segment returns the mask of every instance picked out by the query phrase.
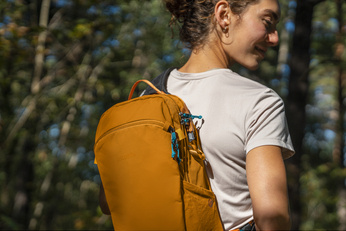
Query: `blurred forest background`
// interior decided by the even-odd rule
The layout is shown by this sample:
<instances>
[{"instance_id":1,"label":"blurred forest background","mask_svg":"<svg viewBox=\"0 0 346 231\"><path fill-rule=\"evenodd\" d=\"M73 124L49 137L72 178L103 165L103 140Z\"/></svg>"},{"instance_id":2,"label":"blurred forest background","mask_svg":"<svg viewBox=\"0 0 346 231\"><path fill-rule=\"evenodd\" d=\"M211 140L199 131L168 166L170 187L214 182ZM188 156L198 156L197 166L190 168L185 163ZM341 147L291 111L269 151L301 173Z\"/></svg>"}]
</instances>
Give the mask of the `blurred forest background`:
<instances>
[{"instance_id":1,"label":"blurred forest background","mask_svg":"<svg viewBox=\"0 0 346 231\"><path fill-rule=\"evenodd\" d=\"M0 229L24 229L28 230L47 229L112 229L111 218L102 214L98 205L98 195L100 179L97 168L94 164L93 143L98 120L103 112L113 104L125 100L133 83L140 78L152 79L167 67L180 66L190 53L179 41L177 32L172 33L168 25L170 16L159 0L1 0L0 4ZM267 58L256 72L250 72L240 66L233 67L243 75L261 82L277 91L285 101L288 120L293 141L297 152L295 156L286 162L288 172L290 200L293 219L293 230L346 230L346 169L345 129L346 39L346 0L281 0L282 18L278 28L281 40L279 46L269 51Z\"/></svg>"}]
</instances>

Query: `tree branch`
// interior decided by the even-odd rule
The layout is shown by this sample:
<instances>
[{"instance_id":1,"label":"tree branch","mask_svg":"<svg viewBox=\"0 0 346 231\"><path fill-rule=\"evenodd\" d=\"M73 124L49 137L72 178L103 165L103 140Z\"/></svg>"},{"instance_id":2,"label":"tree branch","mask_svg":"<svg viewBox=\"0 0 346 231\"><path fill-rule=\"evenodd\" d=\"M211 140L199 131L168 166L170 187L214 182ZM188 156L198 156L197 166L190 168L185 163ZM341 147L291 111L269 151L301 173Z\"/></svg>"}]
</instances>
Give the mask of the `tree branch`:
<instances>
[{"instance_id":1,"label":"tree branch","mask_svg":"<svg viewBox=\"0 0 346 231\"><path fill-rule=\"evenodd\" d=\"M15 124L12 128L7 137L5 141L5 145L9 144L13 139L14 137L22 127L25 123L29 117L36 107L37 97L32 97L34 98L31 98L27 106L26 106L24 111L19 118Z\"/></svg>"},{"instance_id":2,"label":"tree branch","mask_svg":"<svg viewBox=\"0 0 346 231\"><path fill-rule=\"evenodd\" d=\"M35 62L33 78L31 85L31 91L33 94L37 94L40 90L40 84L39 82L42 74L43 68L44 58L45 44L47 36L48 31L47 31L49 12L50 4L50 0L43 0L41 7L39 26L43 27L44 31L41 32L38 37L38 44L36 48Z\"/></svg>"}]
</instances>

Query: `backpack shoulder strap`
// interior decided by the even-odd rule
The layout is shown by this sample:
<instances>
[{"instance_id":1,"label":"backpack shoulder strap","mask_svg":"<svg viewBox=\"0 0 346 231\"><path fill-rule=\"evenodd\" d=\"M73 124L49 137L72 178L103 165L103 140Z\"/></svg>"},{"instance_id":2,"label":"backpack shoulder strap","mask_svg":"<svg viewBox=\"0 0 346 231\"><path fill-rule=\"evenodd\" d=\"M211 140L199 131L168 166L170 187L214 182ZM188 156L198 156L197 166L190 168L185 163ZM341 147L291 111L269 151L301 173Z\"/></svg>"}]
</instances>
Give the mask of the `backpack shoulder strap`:
<instances>
[{"instance_id":1,"label":"backpack shoulder strap","mask_svg":"<svg viewBox=\"0 0 346 231\"><path fill-rule=\"evenodd\" d=\"M170 72L176 67L172 67L165 70L165 71L151 81L154 86L160 90L167 94L169 94L169 92L167 90L167 80L170 74ZM149 85L145 90L143 94L141 95L148 95L152 94L157 93L157 91L151 87Z\"/></svg>"}]
</instances>

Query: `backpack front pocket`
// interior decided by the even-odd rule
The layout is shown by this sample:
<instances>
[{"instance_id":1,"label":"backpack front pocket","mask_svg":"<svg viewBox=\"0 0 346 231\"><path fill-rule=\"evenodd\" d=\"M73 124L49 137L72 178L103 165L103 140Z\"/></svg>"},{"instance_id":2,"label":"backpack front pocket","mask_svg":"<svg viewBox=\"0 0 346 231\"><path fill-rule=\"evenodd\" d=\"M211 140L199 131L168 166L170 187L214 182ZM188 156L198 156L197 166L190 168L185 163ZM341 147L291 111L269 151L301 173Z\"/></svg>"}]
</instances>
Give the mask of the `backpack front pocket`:
<instances>
[{"instance_id":1,"label":"backpack front pocket","mask_svg":"<svg viewBox=\"0 0 346 231\"><path fill-rule=\"evenodd\" d=\"M97 159L99 170L104 187L107 200L111 212L113 224L115 230L184 230L183 204L181 196L181 183L179 169L177 163L171 156L171 134L165 130L164 123L159 121L149 120L143 120L130 123L125 125L107 130L98 140L95 149L98 154Z\"/></svg>"}]
</instances>

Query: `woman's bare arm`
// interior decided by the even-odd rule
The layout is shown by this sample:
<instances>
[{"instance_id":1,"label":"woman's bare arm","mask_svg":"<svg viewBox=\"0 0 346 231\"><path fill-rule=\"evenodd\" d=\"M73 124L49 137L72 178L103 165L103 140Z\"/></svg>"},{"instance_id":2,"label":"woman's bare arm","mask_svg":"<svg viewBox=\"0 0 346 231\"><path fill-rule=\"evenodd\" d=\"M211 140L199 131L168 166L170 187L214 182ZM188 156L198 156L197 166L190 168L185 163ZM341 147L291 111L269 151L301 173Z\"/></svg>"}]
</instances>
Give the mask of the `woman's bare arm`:
<instances>
[{"instance_id":1,"label":"woman's bare arm","mask_svg":"<svg viewBox=\"0 0 346 231\"><path fill-rule=\"evenodd\" d=\"M254 217L256 225L256 230L290 230L290 219L288 197L287 188L286 171L281 152L281 148L276 146L261 146L250 151L247 156L246 165L247 178L253 206Z\"/></svg>"}]
</instances>

